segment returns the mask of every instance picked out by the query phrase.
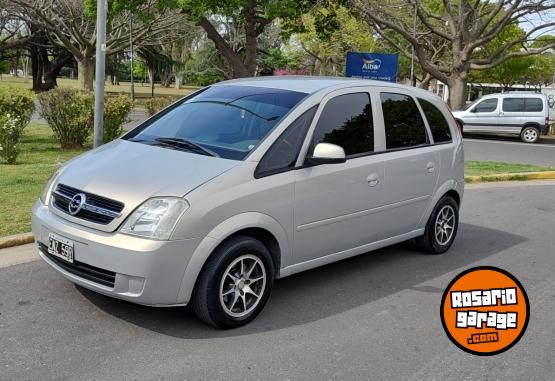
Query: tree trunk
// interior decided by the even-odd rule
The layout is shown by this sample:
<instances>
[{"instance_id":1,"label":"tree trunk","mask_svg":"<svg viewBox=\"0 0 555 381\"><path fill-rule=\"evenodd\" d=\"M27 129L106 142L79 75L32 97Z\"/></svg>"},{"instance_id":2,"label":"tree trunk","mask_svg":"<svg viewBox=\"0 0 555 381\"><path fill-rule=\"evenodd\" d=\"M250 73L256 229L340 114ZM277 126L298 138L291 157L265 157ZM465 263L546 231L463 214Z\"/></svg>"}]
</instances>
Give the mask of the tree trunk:
<instances>
[{"instance_id":1,"label":"tree trunk","mask_svg":"<svg viewBox=\"0 0 555 381\"><path fill-rule=\"evenodd\" d=\"M78 87L81 89L93 91L94 71L94 61L90 58L85 58L77 60L78 66Z\"/></svg>"},{"instance_id":2,"label":"tree trunk","mask_svg":"<svg viewBox=\"0 0 555 381\"><path fill-rule=\"evenodd\" d=\"M256 12L254 0L248 0L247 5L245 9L245 17L246 21L245 26L245 60L244 65L251 76L256 74L256 59L258 48L258 35L256 30L256 26L255 13Z\"/></svg>"},{"instance_id":3,"label":"tree trunk","mask_svg":"<svg viewBox=\"0 0 555 381\"><path fill-rule=\"evenodd\" d=\"M206 17L202 17L200 21L200 26L205 30L207 37L213 41L217 50L222 54L229 64L234 78L240 78L249 77L254 75L254 72L250 72L249 70L243 62L241 58L230 46Z\"/></svg>"},{"instance_id":4,"label":"tree trunk","mask_svg":"<svg viewBox=\"0 0 555 381\"><path fill-rule=\"evenodd\" d=\"M154 95L154 71L152 68L148 68L148 75L150 84L151 92L151 96L153 99Z\"/></svg>"},{"instance_id":5,"label":"tree trunk","mask_svg":"<svg viewBox=\"0 0 555 381\"><path fill-rule=\"evenodd\" d=\"M465 102L465 98L464 93L466 88L467 82L467 78L459 75L454 75L449 78L449 80L447 84L449 88L449 93L448 102L451 110L459 110L463 108Z\"/></svg>"},{"instance_id":6,"label":"tree trunk","mask_svg":"<svg viewBox=\"0 0 555 381\"><path fill-rule=\"evenodd\" d=\"M181 74L177 74L175 77L175 88L180 90L183 82L183 75Z\"/></svg>"}]
</instances>

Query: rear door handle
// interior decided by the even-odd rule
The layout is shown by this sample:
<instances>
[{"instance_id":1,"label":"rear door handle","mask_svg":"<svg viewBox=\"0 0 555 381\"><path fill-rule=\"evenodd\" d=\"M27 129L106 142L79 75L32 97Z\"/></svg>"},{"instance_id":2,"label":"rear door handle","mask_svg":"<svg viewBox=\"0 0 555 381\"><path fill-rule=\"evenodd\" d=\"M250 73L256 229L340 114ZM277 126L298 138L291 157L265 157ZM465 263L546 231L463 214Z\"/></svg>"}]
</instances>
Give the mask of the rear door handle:
<instances>
[{"instance_id":1,"label":"rear door handle","mask_svg":"<svg viewBox=\"0 0 555 381\"><path fill-rule=\"evenodd\" d=\"M435 163L433 162L428 162L426 167L428 172L430 173L434 172L435 168Z\"/></svg>"},{"instance_id":2,"label":"rear door handle","mask_svg":"<svg viewBox=\"0 0 555 381\"><path fill-rule=\"evenodd\" d=\"M370 187L373 187L379 184L379 178L378 174L374 173L371 173L367 178L367 182Z\"/></svg>"}]
</instances>

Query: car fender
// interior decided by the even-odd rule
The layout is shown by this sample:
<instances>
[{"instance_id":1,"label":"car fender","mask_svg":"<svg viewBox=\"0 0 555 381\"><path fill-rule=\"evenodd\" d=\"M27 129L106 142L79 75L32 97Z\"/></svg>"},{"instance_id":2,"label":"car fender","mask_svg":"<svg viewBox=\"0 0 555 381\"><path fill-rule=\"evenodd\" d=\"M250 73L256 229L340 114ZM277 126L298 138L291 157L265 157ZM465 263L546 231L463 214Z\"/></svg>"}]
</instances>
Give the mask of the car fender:
<instances>
[{"instance_id":1,"label":"car fender","mask_svg":"<svg viewBox=\"0 0 555 381\"><path fill-rule=\"evenodd\" d=\"M462 202L464 190L464 186L454 179L449 179L440 185L435 192L433 196L430 200L426 209L418 224L418 228L424 228L435 206L440 199L442 197L448 192L452 190L456 191L459 196L461 204Z\"/></svg>"},{"instance_id":2,"label":"car fender","mask_svg":"<svg viewBox=\"0 0 555 381\"><path fill-rule=\"evenodd\" d=\"M216 248L226 239L235 233L242 230L250 228L258 228L265 229L274 236L278 243L280 249L281 263L281 267L287 266L291 253L288 237L281 224L271 216L262 213L254 212L245 212L229 218L218 225L209 232L200 243L195 250L185 270L182 280L176 303L186 303L190 300L196 280L206 261Z\"/></svg>"}]
</instances>

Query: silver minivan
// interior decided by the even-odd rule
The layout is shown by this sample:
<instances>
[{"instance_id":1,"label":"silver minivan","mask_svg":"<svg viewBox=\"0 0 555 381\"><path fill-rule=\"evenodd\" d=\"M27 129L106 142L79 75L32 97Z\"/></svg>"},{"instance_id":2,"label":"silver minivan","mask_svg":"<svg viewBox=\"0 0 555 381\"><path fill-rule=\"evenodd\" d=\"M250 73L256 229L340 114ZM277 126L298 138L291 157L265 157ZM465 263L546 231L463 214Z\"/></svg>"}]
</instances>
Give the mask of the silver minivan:
<instances>
[{"instance_id":1,"label":"silver minivan","mask_svg":"<svg viewBox=\"0 0 555 381\"><path fill-rule=\"evenodd\" d=\"M536 143L542 134L547 134L549 130L549 110L546 94L527 92L509 92L507 93L486 95L467 106L464 110L453 112L459 126L464 132L494 134L510 134L520 136L521 140L527 143Z\"/></svg>"},{"instance_id":2,"label":"silver minivan","mask_svg":"<svg viewBox=\"0 0 555 381\"><path fill-rule=\"evenodd\" d=\"M456 236L464 184L464 157L462 141L454 119L441 99L426 91L390 83L340 78L278 77L228 81L204 88L170 106L119 139L69 161L51 178L33 209L33 229L41 259L72 282L105 295L151 306L174 306L191 304L197 315L205 322L222 329L246 324L264 308L276 279L410 239L431 255L446 252Z\"/></svg>"}]
</instances>

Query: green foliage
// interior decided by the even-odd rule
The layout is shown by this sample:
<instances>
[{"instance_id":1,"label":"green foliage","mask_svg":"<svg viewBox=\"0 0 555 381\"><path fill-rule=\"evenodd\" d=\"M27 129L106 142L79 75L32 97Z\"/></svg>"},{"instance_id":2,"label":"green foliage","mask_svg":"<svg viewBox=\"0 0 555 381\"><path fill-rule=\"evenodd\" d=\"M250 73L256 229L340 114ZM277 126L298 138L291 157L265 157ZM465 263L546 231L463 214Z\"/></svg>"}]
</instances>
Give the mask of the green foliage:
<instances>
[{"instance_id":1,"label":"green foliage","mask_svg":"<svg viewBox=\"0 0 555 381\"><path fill-rule=\"evenodd\" d=\"M38 97L40 108L40 112L43 118L47 120L62 148L63 149L72 149L82 147L92 131L94 119L94 100L92 92L79 90L63 88L58 88L39 94Z\"/></svg>"},{"instance_id":2,"label":"green foliage","mask_svg":"<svg viewBox=\"0 0 555 381\"><path fill-rule=\"evenodd\" d=\"M127 120L129 114L133 108L134 103L128 95L124 94L121 94L116 97L108 97L105 99L104 112L104 127L103 132L104 144L118 138L124 132L123 125Z\"/></svg>"},{"instance_id":3,"label":"green foliage","mask_svg":"<svg viewBox=\"0 0 555 381\"><path fill-rule=\"evenodd\" d=\"M229 72L229 65L218 52L212 43L209 42L202 45L194 52L191 55L185 63L182 73L184 77L185 82L192 85L202 86L206 86L225 79L223 72L225 73Z\"/></svg>"},{"instance_id":4,"label":"green foliage","mask_svg":"<svg viewBox=\"0 0 555 381\"><path fill-rule=\"evenodd\" d=\"M20 151L20 143L24 129L29 122L34 108L34 96L30 91L18 88L10 87L0 88L0 156L9 164L14 164Z\"/></svg>"},{"instance_id":5,"label":"green foliage","mask_svg":"<svg viewBox=\"0 0 555 381\"><path fill-rule=\"evenodd\" d=\"M154 97L145 102L145 107L146 105L148 115L151 116L155 114L169 105L174 102L174 99L170 97Z\"/></svg>"},{"instance_id":6,"label":"green foliage","mask_svg":"<svg viewBox=\"0 0 555 381\"><path fill-rule=\"evenodd\" d=\"M357 17L345 7L334 2L325 7L319 7L301 17L303 33L294 34L289 45L286 49L287 54L291 55L295 50L308 53L308 58L314 60L314 74L323 75L342 75L344 71L345 58L348 51L373 51L376 45L371 28L365 21Z\"/></svg>"}]
</instances>

